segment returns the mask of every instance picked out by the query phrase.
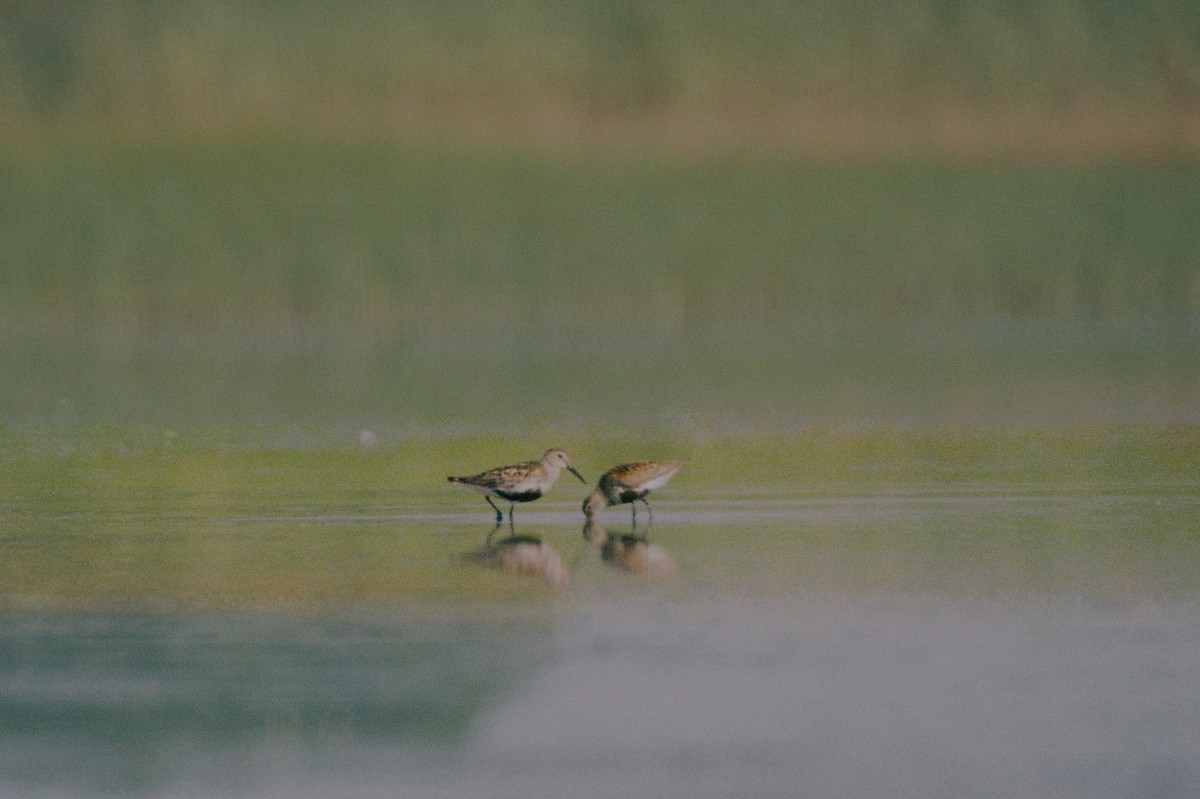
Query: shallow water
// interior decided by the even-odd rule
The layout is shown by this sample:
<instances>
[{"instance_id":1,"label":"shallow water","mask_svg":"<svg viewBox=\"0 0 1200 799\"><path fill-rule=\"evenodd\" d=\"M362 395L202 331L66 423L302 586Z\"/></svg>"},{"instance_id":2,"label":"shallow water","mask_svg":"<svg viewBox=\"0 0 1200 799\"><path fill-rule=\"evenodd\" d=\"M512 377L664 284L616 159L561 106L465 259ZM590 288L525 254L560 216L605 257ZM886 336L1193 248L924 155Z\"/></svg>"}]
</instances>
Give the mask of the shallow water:
<instances>
[{"instance_id":1,"label":"shallow water","mask_svg":"<svg viewBox=\"0 0 1200 799\"><path fill-rule=\"evenodd\" d=\"M516 529L491 532L487 508L476 497L433 488L384 496L333 481L291 494L273 470L217 492L210 484L145 492L148 480L71 480L61 489L14 488L4 503L5 586L0 622L0 794L9 797L150 797L767 796L1192 797L1200 786L1200 486L1184 468L1172 480L1001 481L777 487L705 487L701 475L658 500L648 546L632 538L627 508L610 509L601 531L584 529L575 499L553 496L518 512ZM548 578L546 562L556 562L565 579Z\"/></svg>"},{"instance_id":2,"label":"shallow water","mask_svg":"<svg viewBox=\"0 0 1200 799\"><path fill-rule=\"evenodd\" d=\"M552 619L404 618L404 614L360 613L317 618L272 614L63 614L6 616L0 628L3 655L0 765L5 796L714 796L1194 796L1200 784L1200 622L1185 608L1029 610L913 599L882 603L696 604L613 601L562 610Z\"/></svg>"}]
</instances>

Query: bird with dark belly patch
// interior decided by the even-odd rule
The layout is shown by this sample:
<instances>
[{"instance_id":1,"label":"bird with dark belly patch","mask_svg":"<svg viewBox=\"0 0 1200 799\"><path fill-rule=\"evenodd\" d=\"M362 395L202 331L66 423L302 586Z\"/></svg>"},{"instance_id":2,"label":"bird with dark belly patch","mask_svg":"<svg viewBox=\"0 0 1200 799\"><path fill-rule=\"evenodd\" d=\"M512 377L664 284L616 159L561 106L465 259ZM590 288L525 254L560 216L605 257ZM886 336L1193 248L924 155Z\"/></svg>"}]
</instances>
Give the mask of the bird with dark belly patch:
<instances>
[{"instance_id":1,"label":"bird with dark belly patch","mask_svg":"<svg viewBox=\"0 0 1200 799\"><path fill-rule=\"evenodd\" d=\"M687 461L683 460L659 461L641 460L613 467L602 475L595 490L584 500L583 509L586 517L598 516L603 509L612 505L631 504L633 525L636 529L636 502L640 500L646 506L652 525L653 517L646 496L652 491L664 486Z\"/></svg>"},{"instance_id":2,"label":"bird with dark belly patch","mask_svg":"<svg viewBox=\"0 0 1200 799\"><path fill-rule=\"evenodd\" d=\"M509 524L513 525L513 509L516 503L531 502L543 496L554 485L563 469L568 470L582 482L587 482L573 467L567 453L560 449L551 449L539 460L498 467L472 476L448 476L449 482L460 484L481 492L496 514L496 525L502 524L503 513L492 501L493 497L509 502Z\"/></svg>"}]
</instances>

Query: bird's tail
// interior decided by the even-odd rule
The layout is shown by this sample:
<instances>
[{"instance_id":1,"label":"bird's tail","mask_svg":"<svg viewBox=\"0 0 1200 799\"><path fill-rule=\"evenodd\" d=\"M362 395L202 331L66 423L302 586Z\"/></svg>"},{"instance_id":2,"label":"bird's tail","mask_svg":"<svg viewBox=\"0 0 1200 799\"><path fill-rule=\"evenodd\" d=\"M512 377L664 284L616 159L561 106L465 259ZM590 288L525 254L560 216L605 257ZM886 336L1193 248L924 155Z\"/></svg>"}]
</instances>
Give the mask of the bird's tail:
<instances>
[{"instance_id":1,"label":"bird's tail","mask_svg":"<svg viewBox=\"0 0 1200 799\"><path fill-rule=\"evenodd\" d=\"M452 483L459 483L464 482L464 478L456 476L448 476L447 480Z\"/></svg>"}]
</instances>

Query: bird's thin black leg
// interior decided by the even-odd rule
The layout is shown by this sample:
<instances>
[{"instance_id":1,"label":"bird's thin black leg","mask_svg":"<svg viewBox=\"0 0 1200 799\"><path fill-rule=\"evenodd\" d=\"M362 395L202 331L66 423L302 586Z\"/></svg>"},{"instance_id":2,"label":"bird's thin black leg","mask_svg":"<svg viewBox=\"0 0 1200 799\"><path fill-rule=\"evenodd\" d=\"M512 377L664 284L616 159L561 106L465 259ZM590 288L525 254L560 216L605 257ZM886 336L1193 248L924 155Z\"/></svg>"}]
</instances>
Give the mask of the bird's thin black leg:
<instances>
[{"instance_id":1,"label":"bird's thin black leg","mask_svg":"<svg viewBox=\"0 0 1200 799\"><path fill-rule=\"evenodd\" d=\"M630 503L632 514L632 524L633 532L636 532L637 525L636 504L636 499Z\"/></svg>"},{"instance_id":2,"label":"bird's thin black leg","mask_svg":"<svg viewBox=\"0 0 1200 799\"><path fill-rule=\"evenodd\" d=\"M498 526L503 520L503 515L499 508L493 503L490 497L485 495L485 499L492 508L496 513L496 522Z\"/></svg>"}]
</instances>

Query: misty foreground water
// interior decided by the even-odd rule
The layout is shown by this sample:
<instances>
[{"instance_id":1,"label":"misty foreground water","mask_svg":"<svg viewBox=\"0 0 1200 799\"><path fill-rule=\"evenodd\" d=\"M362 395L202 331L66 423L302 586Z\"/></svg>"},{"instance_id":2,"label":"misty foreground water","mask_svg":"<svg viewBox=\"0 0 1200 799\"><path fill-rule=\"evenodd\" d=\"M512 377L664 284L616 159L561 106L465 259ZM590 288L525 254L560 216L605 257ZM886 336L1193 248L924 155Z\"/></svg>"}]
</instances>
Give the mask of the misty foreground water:
<instances>
[{"instance_id":1,"label":"misty foreground water","mask_svg":"<svg viewBox=\"0 0 1200 799\"><path fill-rule=\"evenodd\" d=\"M97 564L64 566L88 589L81 597L46 573L58 597L8 593L0 617L0 794L9 797L459 797L463 796L870 797L1191 797L1200 794L1200 482L1181 479L1042 484L987 481L955 486L853 486L836 496L823 491L728 487L725 495L663 491L648 544L674 568L648 572L620 554L636 547L626 507L609 510L602 539L587 540L575 499L565 493L519 510L515 539L502 527L490 540L487 508L478 498L431 489L352 509L342 486L315 487L302 501L252 488L222 511L188 509L179 496L143 497L121 511L97 504L32 519L10 500L5 530L10 560L33 548ZM534 544L557 558L568 578L500 571L500 548ZM97 590L103 579L157 568L178 573L135 598ZM310 552L311 569L281 559L283 550ZM177 554L186 537L209 561ZM397 573L370 570L391 551ZM206 572L209 595L182 575Z\"/></svg>"},{"instance_id":2,"label":"misty foreground water","mask_svg":"<svg viewBox=\"0 0 1200 799\"><path fill-rule=\"evenodd\" d=\"M644 607L617 603L569 612L554 621L420 620L372 615L320 619L248 615L167 614L5 616L3 767L5 796L826 796L1194 796L1200 781L1199 621L1183 608L1112 612L1080 607L1049 613L911 599L879 605Z\"/></svg>"}]
</instances>

